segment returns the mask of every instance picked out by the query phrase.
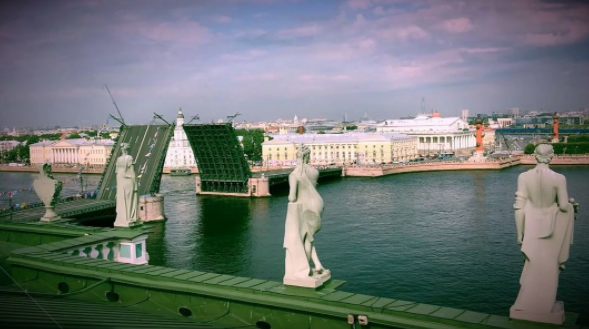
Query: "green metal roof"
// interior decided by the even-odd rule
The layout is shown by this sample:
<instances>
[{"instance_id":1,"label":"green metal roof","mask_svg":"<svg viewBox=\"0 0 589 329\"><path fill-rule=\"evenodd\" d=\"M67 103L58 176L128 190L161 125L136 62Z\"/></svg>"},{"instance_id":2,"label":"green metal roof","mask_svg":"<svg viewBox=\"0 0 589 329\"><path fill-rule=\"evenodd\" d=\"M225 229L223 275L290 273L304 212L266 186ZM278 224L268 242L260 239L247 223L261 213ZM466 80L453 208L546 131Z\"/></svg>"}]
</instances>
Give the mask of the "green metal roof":
<instances>
[{"instance_id":1,"label":"green metal roof","mask_svg":"<svg viewBox=\"0 0 589 329\"><path fill-rule=\"evenodd\" d=\"M112 305L96 303L91 303L62 298L43 297L35 296L31 297L21 292L0 290L0 327L5 328L112 328L206 328L212 329L217 328L210 325L199 325L192 321L179 318L173 319L137 311Z\"/></svg>"}]
</instances>

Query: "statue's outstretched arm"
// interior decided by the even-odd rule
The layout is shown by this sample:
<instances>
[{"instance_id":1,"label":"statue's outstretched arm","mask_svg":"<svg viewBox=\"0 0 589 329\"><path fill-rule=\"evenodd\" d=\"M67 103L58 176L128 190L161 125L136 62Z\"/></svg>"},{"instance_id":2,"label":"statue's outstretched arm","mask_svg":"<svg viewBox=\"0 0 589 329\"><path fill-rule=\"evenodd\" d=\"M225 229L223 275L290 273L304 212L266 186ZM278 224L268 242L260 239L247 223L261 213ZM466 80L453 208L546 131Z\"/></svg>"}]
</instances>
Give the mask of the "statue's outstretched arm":
<instances>
[{"instance_id":1,"label":"statue's outstretched arm","mask_svg":"<svg viewBox=\"0 0 589 329\"><path fill-rule=\"evenodd\" d=\"M290 203L291 202L296 202L297 200L298 186L298 182L297 178L293 175L294 173L290 175L289 176L289 186L290 186L288 199Z\"/></svg>"},{"instance_id":2,"label":"statue's outstretched arm","mask_svg":"<svg viewBox=\"0 0 589 329\"><path fill-rule=\"evenodd\" d=\"M556 186L557 198L557 200L559 208L562 212L566 212L568 211L570 206L567 189L566 178L565 176L561 175L559 175Z\"/></svg>"},{"instance_id":3,"label":"statue's outstretched arm","mask_svg":"<svg viewBox=\"0 0 589 329\"><path fill-rule=\"evenodd\" d=\"M514 206L515 212L515 219L517 234L517 238L518 244L522 244L524 235L525 223L525 216L524 207L527 201L527 196L526 189L524 181L524 178L521 174L518 178L518 188L516 194L515 202Z\"/></svg>"}]
</instances>

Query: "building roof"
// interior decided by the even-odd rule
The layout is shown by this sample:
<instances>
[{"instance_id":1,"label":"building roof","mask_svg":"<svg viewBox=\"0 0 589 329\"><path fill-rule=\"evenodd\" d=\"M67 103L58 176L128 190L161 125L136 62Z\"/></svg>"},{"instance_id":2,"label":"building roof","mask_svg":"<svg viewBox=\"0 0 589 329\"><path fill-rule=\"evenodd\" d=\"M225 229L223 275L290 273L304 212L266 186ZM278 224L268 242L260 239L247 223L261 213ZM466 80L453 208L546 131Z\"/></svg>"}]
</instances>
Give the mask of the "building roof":
<instances>
[{"instance_id":1,"label":"building roof","mask_svg":"<svg viewBox=\"0 0 589 329\"><path fill-rule=\"evenodd\" d=\"M393 133L350 133L346 134L287 134L274 136L273 140L264 142L265 145L280 145L286 142L291 142L297 144L330 143L353 143L370 141L379 142L387 142L394 139L411 139L416 137L403 134Z\"/></svg>"},{"instance_id":2,"label":"building roof","mask_svg":"<svg viewBox=\"0 0 589 329\"><path fill-rule=\"evenodd\" d=\"M445 117L447 118L439 117L431 117L424 115L420 115L413 119L384 120L386 121L382 123L378 126L393 127L401 127L405 128L412 127L435 126L450 126L458 121L463 119L456 117Z\"/></svg>"},{"instance_id":3,"label":"building roof","mask_svg":"<svg viewBox=\"0 0 589 329\"><path fill-rule=\"evenodd\" d=\"M51 145L57 142L58 141L54 141L46 140L47 141L43 141L32 144L29 146L46 146Z\"/></svg>"},{"instance_id":4,"label":"building roof","mask_svg":"<svg viewBox=\"0 0 589 329\"><path fill-rule=\"evenodd\" d=\"M17 146L17 145L21 144L21 142L13 140L8 140L4 141L0 141L0 144L9 144L13 146Z\"/></svg>"},{"instance_id":5,"label":"building roof","mask_svg":"<svg viewBox=\"0 0 589 329\"><path fill-rule=\"evenodd\" d=\"M56 143L64 142L69 144L73 146L83 146L100 145L104 145L109 146L114 145L115 142L113 140L105 139L98 139L94 140L86 139L64 139L57 141L44 141L33 144L30 146L47 146L52 145Z\"/></svg>"}]
</instances>

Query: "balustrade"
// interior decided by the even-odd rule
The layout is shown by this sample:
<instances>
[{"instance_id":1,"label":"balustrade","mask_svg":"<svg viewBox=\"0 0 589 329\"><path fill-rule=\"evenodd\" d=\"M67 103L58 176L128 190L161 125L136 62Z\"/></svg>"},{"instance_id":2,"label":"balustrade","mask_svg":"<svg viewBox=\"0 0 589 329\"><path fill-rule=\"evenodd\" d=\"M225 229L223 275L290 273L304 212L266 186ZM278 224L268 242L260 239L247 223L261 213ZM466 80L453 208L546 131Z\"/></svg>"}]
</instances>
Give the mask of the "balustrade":
<instances>
[{"instance_id":1,"label":"balustrade","mask_svg":"<svg viewBox=\"0 0 589 329\"><path fill-rule=\"evenodd\" d=\"M147 235L143 235L131 240L107 241L101 241L93 244L76 246L63 250L65 253L76 256L97 259L101 259L124 263L136 264L140 265L144 264L148 264L149 256L146 251L146 243Z\"/></svg>"}]
</instances>

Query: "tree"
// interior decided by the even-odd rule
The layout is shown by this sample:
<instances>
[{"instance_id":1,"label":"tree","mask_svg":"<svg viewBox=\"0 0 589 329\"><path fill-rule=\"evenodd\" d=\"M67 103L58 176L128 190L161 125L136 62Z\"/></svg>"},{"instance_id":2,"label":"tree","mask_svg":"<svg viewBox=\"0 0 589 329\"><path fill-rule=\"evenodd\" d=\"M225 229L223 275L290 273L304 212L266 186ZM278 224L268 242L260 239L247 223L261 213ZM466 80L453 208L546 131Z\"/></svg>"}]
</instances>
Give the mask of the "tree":
<instances>
[{"instance_id":1,"label":"tree","mask_svg":"<svg viewBox=\"0 0 589 329\"><path fill-rule=\"evenodd\" d=\"M263 130L257 129L252 130L240 129L236 129L235 132L237 136L241 136L243 137L242 141L244 154L248 157L249 160L256 161L260 161L262 158L262 144L264 141L264 134Z\"/></svg>"},{"instance_id":2,"label":"tree","mask_svg":"<svg viewBox=\"0 0 589 329\"><path fill-rule=\"evenodd\" d=\"M525 148L524 149L524 154L533 154L535 150L535 145L533 144L527 144Z\"/></svg>"},{"instance_id":3,"label":"tree","mask_svg":"<svg viewBox=\"0 0 589 329\"><path fill-rule=\"evenodd\" d=\"M66 139L77 139L82 138L79 134L75 133L74 134L70 134Z\"/></svg>"},{"instance_id":4,"label":"tree","mask_svg":"<svg viewBox=\"0 0 589 329\"><path fill-rule=\"evenodd\" d=\"M355 130L359 128L355 125L348 125L347 127L346 125L346 130Z\"/></svg>"}]
</instances>

